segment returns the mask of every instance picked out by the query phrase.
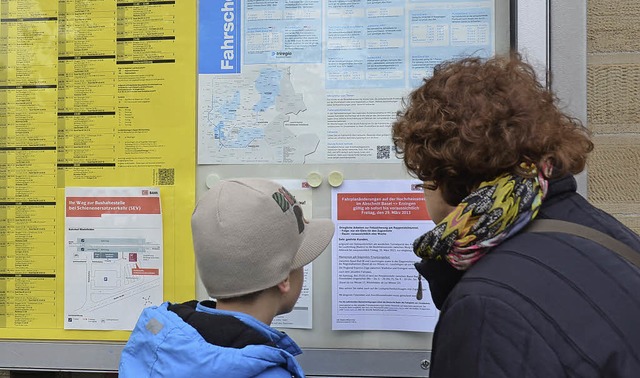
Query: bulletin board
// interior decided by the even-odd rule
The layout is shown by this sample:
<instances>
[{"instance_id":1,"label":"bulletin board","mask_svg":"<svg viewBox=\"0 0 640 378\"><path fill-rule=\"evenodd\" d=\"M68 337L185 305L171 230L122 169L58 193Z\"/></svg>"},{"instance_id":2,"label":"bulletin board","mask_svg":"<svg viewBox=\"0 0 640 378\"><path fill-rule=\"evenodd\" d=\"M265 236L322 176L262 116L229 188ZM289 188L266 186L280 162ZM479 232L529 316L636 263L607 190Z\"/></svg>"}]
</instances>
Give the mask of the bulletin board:
<instances>
[{"instance_id":1,"label":"bulletin board","mask_svg":"<svg viewBox=\"0 0 640 378\"><path fill-rule=\"evenodd\" d=\"M4 0L0 2L0 178L0 339L34 340L126 341L141 309L165 298L187 300L193 297L195 273L189 222L195 199L195 132L193 126L195 115L195 3L158 0L153 2L46 0ZM155 219L154 240L149 238L147 217Z\"/></svg>"},{"instance_id":2,"label":"bulletin board","mask_svg":"<svg viewBox=\"0 0 640 378\"><path fill-rule=\"evenodd\" d=\"M314 218L336 218L338 192L349 187L353 198L369 198L407 203L417 193L409 193L411 178L393 151L390 127L402 105L402 98L429 76L437 62L476 54L485 57L508 52L515 34L511 21L514 10L508 1L438 1L327 2L306 0L304 9L290 9L284 1L248 3L234 8L233 3L200 3L198 61L198 145L197 196L204 194L209 186L222 178L259 177L282 181L293 194L301 193ZM343 238L361 241L359 246L370 251L360 254L399 265L403 253L408 261L398 269L371 264L368 258L337 251L345 231L338 223L332 246L312 263L308 297L283 322L277 318L273 321L305 349L300 361L308 374L348 376L424 376L437 312L427 293L423 301L415 300L418 278L409 260L416 259L409 247L414 238L427 231L426 224L410 222L410 227L419 227L405 240L390 230L396 224L408 225L398 210L397 215L353 220L349 224L359 229L360 238ZM392 293L411 293L402 299L388 294L399 285L403 288ZM207 299L206 290L198 283L197 297ZM364 217L365 212L353 205L352 212ZM373 192L363 193L366 180ZM350 264L350 269L342 268L338 260ZM364 229L377 229L375 238Z\"/></svg>"},{"instance_id":3,"label":"bulletin board","mask_svg":"<svg viewBox=\"0 0 640 378\"><path fill-rule=\"evenodd\" d=\"M310 0L302 2L248 2L215 0L134 2L118 0L92 2L94 9L76 9L74 0L60 0L57 7L44 0L0 0L0 121L7 131L0 149L7 172L0 224L8 238L0 255L0 290L4 290L0 329L0 368L81 371L115 371L128 331L65 330L63 320L65 191L66 187L158 187L162 202L164 242L163 298L174 302L207 296L195 273L189 222L195 201L215 180L248 176L308 183L319 179L319 186L305 189L310 197L312 218L332 216L332 179L397 181L410 179L391 147L389 126L407 93L442 59L465 55L503 53L514 47L544 51L539 61L547 64L547 2L506 0L468 1L409 1L349 2ZM432 332L385 330L336 330L332 322L332 254L331 247L312 264L311 328L284 328L305 350L300 360L308 375L372 376L426 376ZM40 284L28 283L18 291L15 282L32 273L15 271L18 244L31 251L46 250L25 234L43 233L41 224L53 225L48 242L54 249L43 273L56 283L46 289L55 296L51 318L41 317L47 326L16 325L16 308L6 304ZM570 41L557 53L583 56L573 43L580 33L556 33ZM543 3L542 19L517 13L519 8ZM518 30L528 36L538 26L545 25L539 37L519 44ZM28 51L18 41L27 36L35 39ZM50 218L31 227L24 225L43 214ZM26 126L35 122L50 126L36 132ZM568 18L555 20L554 29L566 28ZM559 7L570 9L586 7L579 1ZM28 114L19 111L26 102L32 105ZM20 191L26 186L43 188L32 192ZM33 211L19 208L30 201ZM30 306L38 306L41 300L29 299ZM21 266L36 266L31 259Z\"/></svg>"}]
</instances>

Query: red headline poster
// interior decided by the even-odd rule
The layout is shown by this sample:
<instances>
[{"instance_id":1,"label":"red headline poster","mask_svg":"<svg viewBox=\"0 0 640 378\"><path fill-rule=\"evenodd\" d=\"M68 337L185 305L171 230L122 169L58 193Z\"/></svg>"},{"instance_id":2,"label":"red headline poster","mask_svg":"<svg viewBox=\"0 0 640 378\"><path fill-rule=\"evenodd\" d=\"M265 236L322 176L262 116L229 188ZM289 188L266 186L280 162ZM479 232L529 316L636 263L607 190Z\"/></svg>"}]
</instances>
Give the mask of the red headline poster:
<instances>
[{"instance_id":1,"label":"red headline poster","mask_svg":"<svg viewBox=\"0 0 640 378\"><path fill-rule=\"evenodd\" d=\"M338 201L337 206L338 216L338 220L429 220L430 218L427 212L426 205L422 192L417 193L339 193L337 196Z\"/></svg>"},{"instance_id":2,"label":"red headline poster","mask_svg":"<svg viewBox=\"0 0 640 378\"><path fill-rule=\"evenodd\" d=\"M341 186L332 190L332 218L337 228L332 243L332 330L379 330L433 332L439 314L432 302L428 285L422 285L422 299L417 299L417 273L413 264L420 260L412 251L412 242L434 226L427 212L423 191L415 180L346 180Z\"/></svg>"}]
</instances>

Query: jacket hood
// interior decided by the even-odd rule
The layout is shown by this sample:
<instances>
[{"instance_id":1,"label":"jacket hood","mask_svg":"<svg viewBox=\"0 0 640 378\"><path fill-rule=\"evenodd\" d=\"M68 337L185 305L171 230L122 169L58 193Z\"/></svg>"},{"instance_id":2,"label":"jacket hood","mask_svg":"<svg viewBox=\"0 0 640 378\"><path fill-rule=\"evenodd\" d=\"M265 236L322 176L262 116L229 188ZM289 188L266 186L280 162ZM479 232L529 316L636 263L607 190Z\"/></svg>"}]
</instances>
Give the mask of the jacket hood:
<instances>
[{"instance_id":1,"label":"jacket hood","mask_svg":"<svg viewBox=\"0 0 640 378\"><path fill-rule=\"evenodd\" d=\"M198 332L208 343L224 347L241 348L251 345L265 345L276 346L275 342L269 337L269 333L260 332L257 328L248 327L246 323L232 315L226 315L218 311L214 314L208 312L207 308L215 309L215 302L211 301L212 305L211 307L200 305L195 300L179 304L168 304L168 310L177 314L185 322L195 328Z\"/></svg>"},{"instance_id":2,"label":"jacket hood","mask_svg":"<svg viewBox=\"0 0 640 378\"><path fill-rule=\"evenodd\" d=\"M168 310L169 302L145 309L141 315L122 354L119 372L119 377L184 377L217 376L245 378L259 375L271 369L287 369L295 376L304 376L294 357L287 351L271 345L246 345L240 348L216 345L207 342L194 327L188 324L175 312Z\"/></svg>"}]
</instances>

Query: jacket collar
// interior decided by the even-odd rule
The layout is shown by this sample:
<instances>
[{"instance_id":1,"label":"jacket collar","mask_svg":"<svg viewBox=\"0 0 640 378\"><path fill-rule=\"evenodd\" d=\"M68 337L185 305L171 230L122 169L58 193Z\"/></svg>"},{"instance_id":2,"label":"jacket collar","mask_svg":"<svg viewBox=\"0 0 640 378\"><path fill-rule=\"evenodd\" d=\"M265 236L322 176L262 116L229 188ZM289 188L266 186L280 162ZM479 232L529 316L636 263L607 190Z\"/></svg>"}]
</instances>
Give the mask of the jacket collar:
<instances>
[{"instance_id":1,"label":"jacket collar","mask_svg":"<svg viewBox=\"0 0 640 378\"><path fill-rule=\"evenodd\" d=\"M563 198L567 195L571 195L577 191L577 183L575 179L572 175L568 175L561 178L555 179L549 181L549 186L547 194L545 198L542 203L542 208L549 206L559 200Z\"/></svg>"},{"instance_id":2,"label":"jacket collar","mask_svg":"<svg viewBox=\"0 0 640 378\"><path fill-rule=\"evenodd\" d=\"M220 310L215 308L215 302L211 301L206 301L196 304L196 311L207 313L214 315L223 315L232 316L236 318L268 338L277 347L288 352L289 353L294 356L301 354L303 352L298 345L285 333L275 329L247 314L233 311Z\"/></svg>"}]
</instances>

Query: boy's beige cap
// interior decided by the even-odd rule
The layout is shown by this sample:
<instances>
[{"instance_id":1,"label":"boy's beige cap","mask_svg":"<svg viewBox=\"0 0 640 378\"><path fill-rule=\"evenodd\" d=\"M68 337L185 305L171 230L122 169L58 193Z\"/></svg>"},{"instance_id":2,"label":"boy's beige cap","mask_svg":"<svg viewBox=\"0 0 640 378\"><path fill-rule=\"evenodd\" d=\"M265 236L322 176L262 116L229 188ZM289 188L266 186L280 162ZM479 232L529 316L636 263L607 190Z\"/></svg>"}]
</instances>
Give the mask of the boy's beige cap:
<instances>
[{"instance_id":1,"label":"boy's beige cap","mask_svg":"<svg viewBox=\"0 0 640 378\"><path fill-rule=\"evenodd\" d=\"M241 296L274 286L286 278L290 272L311 262L323 252L331 241L335 227L330 219L305 220L298 202L282 185L266 179L247 179L220 180L198 202L192 216L192 228L194 247L200 277L209 295L214 298L225 298Z\"/></svg>"}]
</instances>

